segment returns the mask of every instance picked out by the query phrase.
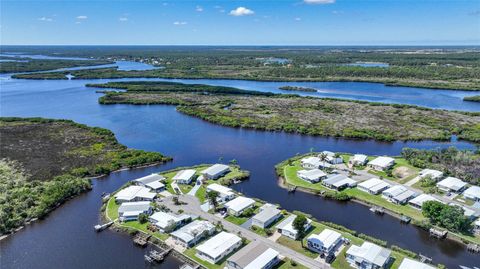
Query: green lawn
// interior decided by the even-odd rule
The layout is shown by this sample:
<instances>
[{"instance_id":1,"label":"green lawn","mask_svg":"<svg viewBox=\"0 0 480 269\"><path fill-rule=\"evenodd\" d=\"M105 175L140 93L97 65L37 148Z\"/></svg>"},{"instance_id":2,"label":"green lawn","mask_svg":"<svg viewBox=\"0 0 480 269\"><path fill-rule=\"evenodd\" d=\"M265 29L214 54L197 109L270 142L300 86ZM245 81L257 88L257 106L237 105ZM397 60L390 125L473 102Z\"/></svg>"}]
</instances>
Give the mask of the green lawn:
<instances>
[{"instance_id":1,"label":"green lawn","mask_svg":"<svg viewBox=\"0 0 480 269\"><path fill-rule=\"evenodd\" d=\"M119 204L116 204L114 196L108 200L106 210L106 215L110 220L114 220L118 218L118 212Z\"/></svg>"},{"instance_id":2,"label":"green lawn","mask_svg":"<svg viewBox=\"0 0 480 269\"><path fill-rule=\"evenodd\" d=\"M287 183L297 186L309 189L322 191L323 190L327 191L331 191L320 183L311 183L299 178L297 175L298 170L303 170L303 169L300 164L300 160L297 160L292 163L292 165L285 165L284 168L284 177Z\"/></svg>"},{"instance_id":3,"label":"green lawn","mask_svg":"<svg viewBox=\"0 0 480 269\"><path fill-rule=\"evenodd\" d=\"M246 222L249 218L247 217L237 217L229 215L224 219L234 224L239 225L240 225Z\"/></svg>"},{"instance_id":4,"label":"green lawn","mask_svg":"<svg viewBox=\"0 0 480 269\"><path fill-rule=\"evenodd\" d=\"M405 167L412 172L412 174L403 179L398 178L394 176L388 176L386 172L382 171L370 170L368 172L374 175L385 178L402 183L404 183L418 175L418 172L422 169L413 166L409 164L407 160L401 157L393 157L395 160L395 164L392 169L395 170L396 168ZM370 157L369 160L370 162Z\"/></svg>"},{"instance_id":5,"label":"green lawn","mask_svg":"<svg viewBox=\"0 0 480 269\"><path fill-rule=\"evenodd\" d=\"M204 203L206 199L206 187L202 185L197 191L195 195L199 200L202 203Z\"/></svg>"},{"instance_id":6,"label":"green lawn","mask_svg":"<svg viewBox=\"0 0 480 269\"><path fill-rule=\"evenodd\" d=\"M294 240L289 238L285 236L281 236L276 242L280 244L296 251L297 252L313 259L319 256L319 254L311 251L303 247L302 248L302 244L300 240Z\"/></svg>"},{"instance_id":7,"label":"green lawn","mask_svg":"<svg viewBox=\"0 0 480 269\"><path fill-rule=\"evenodd\" d=\"M247 244L245 244L222 259L219 263L215 264L212 264L201 259L196 256L196 248L190 248L184 251L183 254L191 258L200 264L204 266L209 269L222 269L227 266L226 265L226 260L236 252L246 245Z\"/></svg>"},{"instance_id":8,"label":"green lawn","mask_svg":"<svg viewBox=\"0 0 480 269\"><path fill-rule=\"evenodd\" d=\"M309 268L302 265L297 262L295 266L291 264L290 260L286 258L284 259L286 260L280 262L277 266L274 267L274 269L307 269Z\"/></svg>"}]
</instances>

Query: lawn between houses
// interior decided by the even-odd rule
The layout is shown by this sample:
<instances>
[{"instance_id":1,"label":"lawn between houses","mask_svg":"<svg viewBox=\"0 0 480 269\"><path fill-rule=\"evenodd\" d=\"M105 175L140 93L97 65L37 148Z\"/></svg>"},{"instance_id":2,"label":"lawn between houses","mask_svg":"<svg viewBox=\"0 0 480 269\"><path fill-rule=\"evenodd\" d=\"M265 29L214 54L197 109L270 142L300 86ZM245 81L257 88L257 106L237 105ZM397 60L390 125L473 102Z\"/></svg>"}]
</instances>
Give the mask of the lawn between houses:
<instances>
[{"instance_id":1,"label":"lawn between houses","mask_svg":"<svg viewBox=\"0 0 480 269\"><path fill-rule=\"evenodd\" d=\"M319 195L323 193L324 196L336 198L338 194L346 194L355 201L369 205L381 206L396 217L401 216L406 216L412 218L414 225L422 225L428 219L423 216L422 212L408 205L402 205L391 203L379 195L373 195L355 188L348 188L341 191L332 190L319 183L311 183L301 179L297 175L297 171L302 170L300 163L300 159L315 153L310 153L293 157L276 165L277 174L283 179L283 183L292 186L300 187L299 189ZM393 157L396 163L393 170L400 167L405 167L415 172L406 178L408 180L395 178L395 175L389 175L385 172L369 170L369 173L381 177L386 178L399 183L404 183L416 176L420 169L409 164L404 158L398 157ZM459 240L463 242L472 242L476 244L480 244L480 237L475 235L469 235L457 233L449 231L449 234L453 236L452 239ZM351 158L352 154L341 153L340 155L346 160L345 157ZM417 188L420 182L418 182L412 186ZM369 161L373 159L373 156L369 156Z\"/></svg>"},{"instance_id":2,"label":"lawn between houses","mask_svg":"<svg viewBox=\"0 0 480 269\"><path fill-rule=\"evenodd\" d=\"M302 241L304 246L309 235L313 234L317 234L327 228L341 233L343 237L349 239L351 244L360 245L365 241L369 241L386 246L386 242L371 237L365 236L361 238L355 235L356 232L339 225L322 222L316 220L307 214L308 217L313 219L312 228L301 240L292 240L282 235L276 242L290 248L310 258L316 258L319 254L302 247ZM170 236L167 234L158 232L154 232L148 229L149 222L142 224L137 221L130 221L123 223L116 221L115 225L126 230L128 232L141 232L146 233L159 240L164 241ZM229 255L219 264L211 264L196 257L196 247L185 250L182 254L204 266L209 269L220 269L224 267L228 258L235 253ZM112 197L106 202L102 208L107 219L110 220L118 220L118 209L120 205L116 203L112 192ZM281 218L265 229L250 229L263 237L268 237L266 229L274 229L273 227L291 214L304 214L299 212L288 212L283 209ZM345 259L345 252L348 246L337 256L331 267L338 269L350 268ZM396 269L404 258L408 255L408 251L401 252L400 250L392 250L392 257L395 259L390 269ZM195 169L200 170L209 166L207 165L198 165L198 166L178 168L159 173L169 179L178 171L184 169ZM307 268L302 265L295 262L292 263L287 259L279 264L276 268L281 269L288 269L295 268L302 269ZM225 176L227 179L238 178L238 176L245 177L246 171L240 170L239 166L233 166L238 170L234 170ZM228 216L226 220L238 225L242 224L249 218ZM256 206L257 210L264 202L257 199ZM118 190L128 186L132 183L127 183ZM201 242L208 240L209 239L205 239Z\"/></svg>"}]
</instances>

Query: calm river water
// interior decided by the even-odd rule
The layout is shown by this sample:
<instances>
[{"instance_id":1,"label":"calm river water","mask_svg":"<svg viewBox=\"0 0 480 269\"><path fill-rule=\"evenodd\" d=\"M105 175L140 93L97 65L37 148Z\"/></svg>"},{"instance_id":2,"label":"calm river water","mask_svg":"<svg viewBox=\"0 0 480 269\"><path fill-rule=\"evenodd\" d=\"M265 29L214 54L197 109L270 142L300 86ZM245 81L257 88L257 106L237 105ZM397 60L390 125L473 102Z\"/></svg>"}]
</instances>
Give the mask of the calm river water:
<instances>
[{"instance_id":1,"label":"calm river water","mask_svg":"<svg viewBox=\"0 0 480 269\"><path fill-rule=\"evenodd\" d=\"M98 96L94 89L83 87L87 83L109 80L74 80L52 81L13 80L4 75L0 81L1 90L0 95L2 116L35 116L70 119L93 126L100 126L112 130L120 142L130 147L160 152L174 157L174 162L165 165L115 173L100 180L94 180L94 190L74 199L55 211L45 220L32 225L1 242L0 264L2 268L137 268L146 266L143 260L143 250L135 247L127 236L108 231L97 234L93 230L93 225L99 222L100 196L101 192L112 192L129 180L148 174L180 166L217 162L221 156L225 161L236 159L243 168L251 171L251 179L234 187L246 195L277 203L289 210L301 210L311 214L320 220L331 221L426 255L432 257L435 263L444 263L450 268L456 268L460 265L480 265L480 256L469 253L462 245L449 241L440 241L429 238L427 233L410 225L403 225L396 219L389 216L378 216L371 213L368 208L354 203L339 203L299 192L292 194L278 187L274 169L275 164L297 153L303 153L311 149L373 154L399 154L403 147L429 148L455 146L462 148L473 148L471 144L460 141L444 143L430 141L385 143L368 141L314 137L229 128L214 125L176 112L174 106L143 106L121 105L102 106L97 103ZM240 81L210 81L251 89L263 83ZM328 84L340 88L363 88L371 84ZM160 268L177 268L179 263L170 257ZM398 94L402 94L403 88L391 88ZM203 79L189 82L203 82Z\"/></svg>"}]
</instances>

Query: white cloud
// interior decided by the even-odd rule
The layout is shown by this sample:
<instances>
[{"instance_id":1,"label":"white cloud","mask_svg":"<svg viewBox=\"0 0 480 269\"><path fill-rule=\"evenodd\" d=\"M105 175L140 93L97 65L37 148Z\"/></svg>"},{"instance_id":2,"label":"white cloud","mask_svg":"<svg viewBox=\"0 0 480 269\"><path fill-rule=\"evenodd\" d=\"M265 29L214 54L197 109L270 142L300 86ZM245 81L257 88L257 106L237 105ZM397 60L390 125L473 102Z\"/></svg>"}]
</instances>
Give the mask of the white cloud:
<instances>
[{"instance_id":1,"label":"white cloud","mask_svg":"<svg viewBox=\"0 0 480 269\"><path fill-rule=\"evenodd\" d=\"M173 24L178 26L185 25L188 23L185 21L175 21Z\"/></svg>"},{"instance_id":2,"label":"white cloud","mask_svg":"<svg viewBox=\"0 0 480 269\"><path fill-rule=\"evenodd\" d=\"M54 21L53 18L43 16L43 17L38 18L38 20L48 22L53 22Z\"/></svg>"},{"instance_id":3,"label":"white cloud","mask_svg":"<svg viewBox=\"0 0 480 269\"><path fill-rule=\"evenodd\" d=\"M84 20L88 19L88 17L84 15L80 15L75 18L78 20Z\"/></svg>"},{"instance_id":4,"label":"white cloud","mask_svg":"<svg viewBox=\"0 0 480 269\"><path fill-rule=\"evenodd\" d=\"M202 7L198 5L197 5L195 10L198 12L202 12L204 10L203 7Z\"/></svg>"},{"instance_id":5,"label":"white cloud","mask_svg":"<svg viewBox=\"0 0 480 269\"><path fill-rule=\"evenodd\" d=\"M301 21L301 18L299 17L294 18L295 21Z\"/></svg>"},{"instance_id":6,"label":"white cloud","mask_svg":"<svg viewBox=\"0 0 480 269\"><path fill-rule=\"evenodd\" d=\"M309 4L330 4L335 3L336 0L304 0L304 3Z\"/></svg>"},{"instance_id":7,"label":"white cloud","mask_svg":"<svg viewBox=\"0 0 480 269\"><path fill-rule=\"evenodd\" d=\"M244 7L237 7L236 9L232 10L231 10L229 14L233 16L241 16L250 15L254 14L254 11Z\"/></svg>"},{"instance_id":8,"label":"white cloud","mask_svg":"<svg viewBox=\"0 0 480 269\"><path fill-rule=\"evenodd\" d=\"M128 21L128 18L126 17L120 17L119 20L120 22L124 22Z\"/></svg>"}]
</instances>

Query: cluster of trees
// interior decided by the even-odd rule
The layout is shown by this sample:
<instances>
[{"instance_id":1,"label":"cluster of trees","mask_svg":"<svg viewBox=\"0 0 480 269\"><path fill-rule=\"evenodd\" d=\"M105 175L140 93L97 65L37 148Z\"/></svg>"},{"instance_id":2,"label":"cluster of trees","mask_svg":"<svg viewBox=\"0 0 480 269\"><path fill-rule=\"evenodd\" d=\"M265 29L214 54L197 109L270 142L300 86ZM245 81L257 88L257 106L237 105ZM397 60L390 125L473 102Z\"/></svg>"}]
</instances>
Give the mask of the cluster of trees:
<instances>
[{"instance_id":1,"label":"cluster of trees","mask_svg":"<svg viewBox=\"0 0 480 269\"><path fill-rule=\"evenodd\" d=\"M477 152L466 150L460 150L454 147L450 147L445 149L427 150L408 148L404 148L402 151L402 155L411 165L422 168L427 168L439 170L445 173L445 174L460 178L467 181L472 184L480 184L480 154Z\"/></svg>"},{"instance_id":2,"label":"cluster of trees","mask_svg":"<svg viewBox=\"0 0 480 269\"><path fill-rule=\"evenodd\" d=\"M8 61L0 63L0 73L10 73L27 72L42 71L74 67L91 66L107 64L110 64L114 62L103 60L52 60L23 58L19 59L15 58L11 58L11 60L17 60L15 61Z\"/></svg>"},{"instance_id":3,"label":"cluster of trees","mask_svg":"<svg viewBox=\"0 0 480 269\"><path fill-rule=\"evenodd\" d=\"M10 232L17 227L22 225L27 221L37 218L41 218L45 216L57 206L65 201L69 198L91 189L91 184L89 179L82 178L66 175L58 176L49 181L31 180L19 163L2 159L0 161L0 234L4 234Z\"/></svg>"},{"instance_id":4,"label":"cluster of trees","mask_svg":"<svg viewBox=\"0 0 480 269\"><path fill-rule=\"evenodd\" d=\"M464 233L466 234L471 233L472 225L472 220L465 216L464 215L464 211L461 207L448 205L437 201L426 201L422 206L422 214L429 219L432 224L441 226L451 231L456 232Z\"/></svg>"}]
</instances>

